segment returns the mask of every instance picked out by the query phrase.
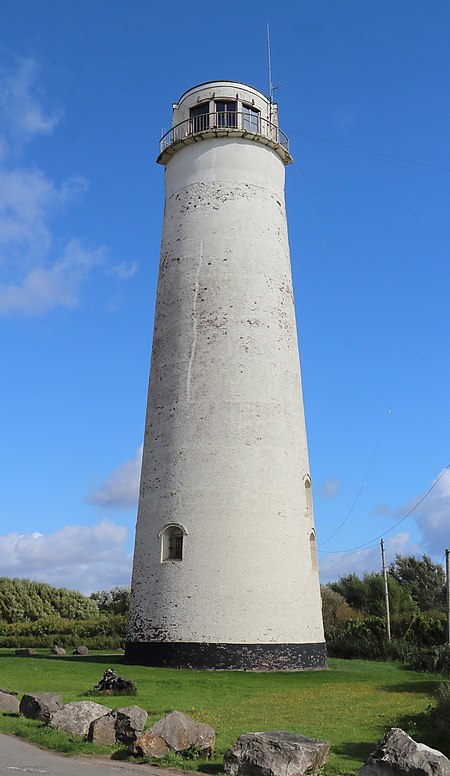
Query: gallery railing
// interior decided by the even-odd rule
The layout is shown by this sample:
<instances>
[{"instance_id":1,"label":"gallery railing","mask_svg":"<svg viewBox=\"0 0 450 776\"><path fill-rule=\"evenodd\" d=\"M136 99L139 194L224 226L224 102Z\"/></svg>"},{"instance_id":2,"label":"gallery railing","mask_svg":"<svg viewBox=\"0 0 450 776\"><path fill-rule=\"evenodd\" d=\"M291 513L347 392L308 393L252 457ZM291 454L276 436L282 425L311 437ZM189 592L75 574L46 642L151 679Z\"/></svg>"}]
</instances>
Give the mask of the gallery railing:
<instances>
[{"instance_id":1,"label":"gallery railing","mask_svg":"<svg viewBox=\"0 0 450 776\"><path fill-rule=\"evenodd\" d=\"M289 140L283 131L277 126L268 120L254 113L225 111L225 112L204 113L185 120L172 127L169 131L164 134L160 141L160 154L174 143L181 142L186 139L200 135L226 136L234 132L238 135L246 137L252 136L265 138L272 143L282 146L289 155Z\"/></svg>"}]
</instances>

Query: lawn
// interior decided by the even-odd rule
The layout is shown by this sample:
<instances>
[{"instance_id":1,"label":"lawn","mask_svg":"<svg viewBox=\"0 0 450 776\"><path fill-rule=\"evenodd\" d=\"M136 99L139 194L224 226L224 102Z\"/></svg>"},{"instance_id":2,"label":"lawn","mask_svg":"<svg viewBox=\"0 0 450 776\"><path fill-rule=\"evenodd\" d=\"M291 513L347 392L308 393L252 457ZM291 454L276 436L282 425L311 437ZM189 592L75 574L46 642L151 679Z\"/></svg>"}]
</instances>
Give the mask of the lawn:
<instances>
[{"instance_id":1,"label":"lawn","mask_svg":"<svg viewBox=\"0 0 450 776\"><path fill-rule=\"evenodd\" d=\"M326 774L355 774L378 739L392 726L399 726L418 739L433 746L432 733L423 723L424 714L440 681L439 677L407 671L397 664L352 660L329 659L329 671L267 674L236 672L209 672L163 669L122 665L121 656L94 653L86 657L54 657L42 649L38 658L16 658L11 650L2 649L0 653L0 687L20 693L54 691L62 695L64 702L85 699L85 693L95 685L108 667L137 682L138 694L131 698L90 696L89 699L114 707L137 703L149 712L148 726L174 708L214 727L217 737L217 754L211 762L189 761L188 767L212 773L220 773L223 752L243 732L281 729L329 740L332 746ZM122 754L109 747L93 746L73 736L44 727L40 723L0 713L0 731L19 735L41 745L71 753Z\"/></svg>"}]
</instances>

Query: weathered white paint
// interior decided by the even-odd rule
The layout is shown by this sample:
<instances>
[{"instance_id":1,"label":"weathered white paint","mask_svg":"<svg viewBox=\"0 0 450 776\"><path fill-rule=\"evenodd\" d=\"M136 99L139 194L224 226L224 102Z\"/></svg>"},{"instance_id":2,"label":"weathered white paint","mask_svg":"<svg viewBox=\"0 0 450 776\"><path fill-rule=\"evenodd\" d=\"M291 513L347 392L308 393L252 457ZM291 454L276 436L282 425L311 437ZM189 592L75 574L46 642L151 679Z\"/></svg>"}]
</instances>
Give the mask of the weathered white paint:
<instances>
[{"instance_id":1,"label":"weathered white paint","mask_svg":"<svg viewBox=\"0 0 450 776\"><path fill-rule=\"evenodd\" d=\"M224 643L323 643L318 571L312 561L310 537L314 527L311 501L308 506L305 486L309 472L284 196L284 164L276 151L246 138L209 138L179 149L166 165L166 197L135 551L128 640ZM183 560L161 562L161 530L168 524L178 524L185 530ZM209 92L232 98L243 85L222 82L206 85ZM186 93L180 103L185 111L199 98L198 88ZM247 87L256 105L267 106L266 98Z\"/></svg>"}]
</instances>

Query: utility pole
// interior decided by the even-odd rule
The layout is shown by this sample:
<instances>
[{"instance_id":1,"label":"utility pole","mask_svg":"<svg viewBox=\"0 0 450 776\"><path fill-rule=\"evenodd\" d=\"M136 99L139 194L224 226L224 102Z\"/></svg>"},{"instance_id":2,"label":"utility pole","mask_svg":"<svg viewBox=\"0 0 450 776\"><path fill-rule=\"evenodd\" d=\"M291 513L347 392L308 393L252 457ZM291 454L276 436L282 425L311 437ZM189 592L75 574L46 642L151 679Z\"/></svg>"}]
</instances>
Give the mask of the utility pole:
<instances>
[{"instance_id":1,"label":"utility pole","mask_svg":"<svg viewBox=\"0 0 450 776\"><path fill-rule=\"evenodd\" d=\"M385 540L381 539L381 548L382 566L384 585L385 602L386 614L386 619L387 639L390 643L391 639L390 616L389 600L389 596L387 574L385 559L384 541Z\"/></svg>"},{"instance_id":2,"label":"utility pole","mask_svg":"<svg viewBox=\"0 0 450 776\"><path fill-rule=\"evenodd\" d=\"M446 592L447 614L447 634L446 643L450 645L450 550L446 548L445 552L446 564Z\"/></svg>"}]
</instances>

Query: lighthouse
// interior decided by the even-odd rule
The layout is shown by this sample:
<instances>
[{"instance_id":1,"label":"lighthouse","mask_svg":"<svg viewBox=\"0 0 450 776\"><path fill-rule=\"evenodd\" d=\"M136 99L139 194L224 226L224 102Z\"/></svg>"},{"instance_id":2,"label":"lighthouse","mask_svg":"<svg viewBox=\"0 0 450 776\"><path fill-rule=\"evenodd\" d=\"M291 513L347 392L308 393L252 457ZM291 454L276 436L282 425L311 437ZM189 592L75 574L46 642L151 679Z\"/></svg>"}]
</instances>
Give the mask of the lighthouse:
<instances>
[{"instance_id":1,"label":"lighthouse","mask_svg":"<svg viewBox=\"0 0 450 776\"><path fill-rule=\"evenodd\" d=\"M284 195L285 167L292 161L286 136L279 128L277 106L259 91L238 81L213 81L190 88L173 107L173 127L161 138L158 162L165 167L165 203L134 558L130 612L125 657L129 663L186 668L272 671L326 668L326 663L312 499Z\"/></svg>"}]
</instances>

